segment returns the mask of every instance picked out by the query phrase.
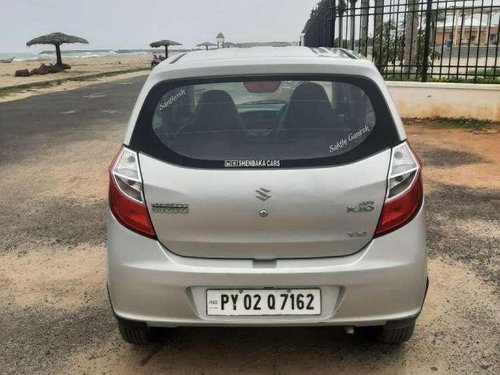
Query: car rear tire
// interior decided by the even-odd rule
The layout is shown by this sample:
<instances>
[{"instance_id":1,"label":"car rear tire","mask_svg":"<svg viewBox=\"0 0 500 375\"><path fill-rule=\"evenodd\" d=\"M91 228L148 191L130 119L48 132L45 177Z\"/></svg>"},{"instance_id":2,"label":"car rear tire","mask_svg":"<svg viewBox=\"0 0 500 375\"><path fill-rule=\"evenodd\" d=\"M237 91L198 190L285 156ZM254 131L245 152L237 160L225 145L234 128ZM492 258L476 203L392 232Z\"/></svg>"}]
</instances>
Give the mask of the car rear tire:
<instances>
[{"instance_id":1,"label":"car rear tire","mask_svg":"<svg viewBox=\"0 0 500 375\"><path fill-rule=\"evenodd\" d=\"M158 342L160 337L159 332L157 328L148 327L145 323L125 320L117 317L119 331L123 340L131 344L138 345L146 345Z\"/></svg>"},{"instance_id":2,"label":"car rear tire","mask_svg":"<svg viewBox=\"0 0 500 375\"><path fill-rule=\"evenodd\" d=\"M384 326L377 328L376 339L379 343L395 345L401 344L408 341L412 336L414 332L416 321L414 318L409 320L400 321L394 322L389 322Z\"/></svg>"}]
</instances>

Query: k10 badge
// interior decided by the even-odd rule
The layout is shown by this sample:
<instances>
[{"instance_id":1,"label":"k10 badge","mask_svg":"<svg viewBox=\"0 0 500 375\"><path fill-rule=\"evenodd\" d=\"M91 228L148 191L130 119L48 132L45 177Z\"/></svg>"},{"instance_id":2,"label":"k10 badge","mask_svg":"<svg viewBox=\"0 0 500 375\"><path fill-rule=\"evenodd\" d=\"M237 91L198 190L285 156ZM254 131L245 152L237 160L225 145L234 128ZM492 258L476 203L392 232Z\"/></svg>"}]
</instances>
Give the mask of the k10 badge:
<instances>
[{"instance_id":1,"label":"k10 badge","mask_svg":"<svg viewBox=\"0 0 500 375\"><path fill-rule=\"evenodd\" d=\"M347 207L347 213L365 213L374 211L375 207L375 202L373 201L366 201L356 205Z\"/></svg>"}]
</instances>

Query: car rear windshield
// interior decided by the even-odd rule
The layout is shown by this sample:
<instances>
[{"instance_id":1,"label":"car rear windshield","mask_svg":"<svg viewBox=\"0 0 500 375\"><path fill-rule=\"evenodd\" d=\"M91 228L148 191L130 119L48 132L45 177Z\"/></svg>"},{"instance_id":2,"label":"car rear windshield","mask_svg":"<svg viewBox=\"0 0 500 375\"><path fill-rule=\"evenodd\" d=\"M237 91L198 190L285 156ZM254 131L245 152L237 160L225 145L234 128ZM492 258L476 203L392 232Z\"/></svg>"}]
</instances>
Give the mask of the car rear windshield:
<instances>
[{"instance_id":1,"label":"car rear windshield","mask_svg":"<svg viewBox=\"0 0 500 375\"><path fill-rule=\"evenodd\" d=\"M375 84L369 80L355 77L241 77L169 82L160 84L154 87L146 100L133 134L130 146L141 152L171 163L188 166L212 168L273 168L333 165L355 161L397 144L398 140L393 120L383 97Z\"/></svg>"}]
</instances>

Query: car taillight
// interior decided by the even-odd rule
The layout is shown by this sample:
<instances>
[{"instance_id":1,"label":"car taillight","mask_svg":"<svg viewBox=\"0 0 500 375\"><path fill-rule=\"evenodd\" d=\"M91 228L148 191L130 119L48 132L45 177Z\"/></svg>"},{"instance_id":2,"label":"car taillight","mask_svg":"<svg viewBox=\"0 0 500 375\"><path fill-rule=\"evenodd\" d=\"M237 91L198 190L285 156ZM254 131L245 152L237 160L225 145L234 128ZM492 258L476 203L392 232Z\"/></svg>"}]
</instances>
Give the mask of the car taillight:
<instances>
[{"instance_id":1,"label":"car taillight","mask_svg":"<svg viewBox=\"0 0 500 375\"><path fill-rule=\"evenodd\" d=\"M110 208L113 214L120 223L131 230L142 235L153 238L156 236L147 208L144 198L142 179L140 171L137 153L126 148L122 148L114 160L110 168L109 197L109 202Z\"/></svg>"},{"instance_id":2,"label":"car taillight","mask_svg":"<svg viewBox=\"0 0 500 375\"><path fill-rule=\"evenodd\" d=\"M420 210L423 200L423 185L421 173L422 166L419 160L406 142L392 149L391 165L388 180L388 186L385 201L376 231L374 236L381 236L397 229L406 224L414 218Z\"/></svg>"}]
</instances>

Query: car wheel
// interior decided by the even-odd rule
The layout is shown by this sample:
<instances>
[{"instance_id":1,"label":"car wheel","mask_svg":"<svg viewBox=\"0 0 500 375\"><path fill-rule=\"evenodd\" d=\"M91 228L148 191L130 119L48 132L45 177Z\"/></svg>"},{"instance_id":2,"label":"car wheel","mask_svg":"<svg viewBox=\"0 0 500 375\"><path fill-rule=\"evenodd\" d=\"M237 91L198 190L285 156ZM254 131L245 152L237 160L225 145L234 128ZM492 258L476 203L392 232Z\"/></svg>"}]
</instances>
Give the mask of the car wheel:
<instances>
[{"instance_id":1,"label":"car wheel","mask_svg":"<svg viewBox=\"0 0 500 375\"><path fill-rule=\"evenodd\" d=\"M119 331L123 340L131 344L138 345L146 345L158 342L160 337L157 329L149 327L144 323L132 321L117 318L118 325Z\"/></svg>"},{"instance_id":2,"label":"car wheel","mask_svg":"<svg viewBox=\"0 0 500 375\"><path fill-rule=\"evenodd\" d=\"M395 322L389 322L384 326L377 328L376 339L377 341L384 344L395 344L393 345L401 344L408 341L412 336L414 332L416 320L411 318L411 320L407 320Z\"/></svg>"}]
</instances>

